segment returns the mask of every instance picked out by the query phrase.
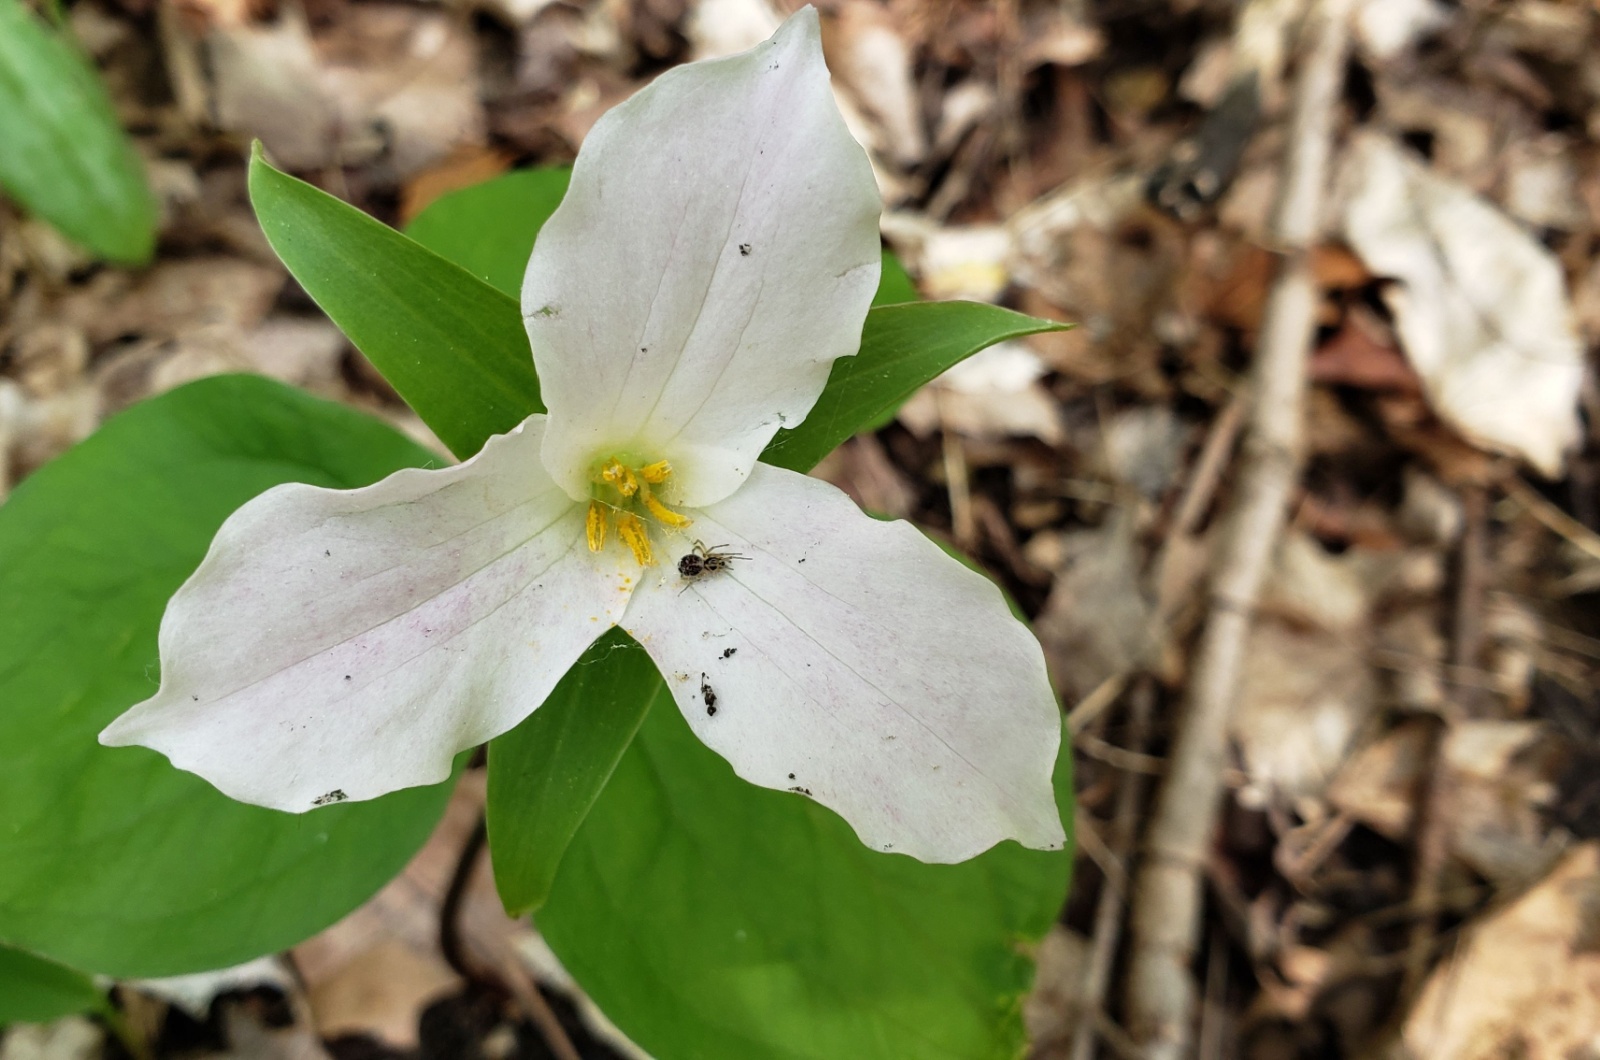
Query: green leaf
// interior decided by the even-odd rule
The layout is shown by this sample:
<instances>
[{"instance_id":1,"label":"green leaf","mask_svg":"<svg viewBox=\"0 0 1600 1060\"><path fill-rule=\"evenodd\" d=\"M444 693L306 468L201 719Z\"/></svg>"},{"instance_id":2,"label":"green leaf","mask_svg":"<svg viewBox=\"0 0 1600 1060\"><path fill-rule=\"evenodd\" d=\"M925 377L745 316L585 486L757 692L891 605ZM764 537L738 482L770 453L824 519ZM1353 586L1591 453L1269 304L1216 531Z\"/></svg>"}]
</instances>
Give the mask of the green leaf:
<instances>
[{"instance_id":1,"label":"green leaf","mask_svg":"<svg viewBox=\"0 0 1600 1060\"><path fill-rule=\"evenodd\" d=\"M496 885L507 911L516 916L533 910L544 904L565 850L640 727L657 679L655 665L638 645L620 629L614 629L589 648L540 707L528 719L490 744L487 819Z\"/></svg>"},{"instance_id":2,"label":"green leaf","mask_svg":"<svg viewBox=\"0 0 1600 1060\"><path fill-rule=\"evenodd\" d=\"M934 1060L1011 1060L1021 1048L1019 1001L1035 974L1030 949L1046 932L1066 895L1071 855L1025 850L1009 842L961 865L932 865L868 850L840 818L807 798L750 786L693 736L658 677L653 710L571 845L537 925L564 964L611 1019L658 1060L837 1060ZM1068 754L1058 764L1057 791L1064 819L1071 821Z\"/></svg>"},{"instance_id":3,"label":"green leaf","mask_svg":"<svg viewBox=\"0 0 1600 1060\"><path fill-rule=\"evenodd\" d=\"M443 196L421 211L404 230L406 235L459 266L517 301L536 234L562 200L570 180L570 168L522 169Z\"/></svg>"},{"instance_id":4,"label":"green leaf","mask_svg":"<svg viewBox=\"0 0 1600 1060\"><path fill-rule=\"evenodd\" d=\"M139 265L149 260L154 247L157 211L140 161L119 124L110 101L93 68L80 52L15 0L0 0L0 185L25 207L106 260Z\"/></svg>"},{"instance_id":5,"label":"green leaf","mask_svg":"<svg viewBox=\"0 0 1600 1060\"><path fill-rule=\"evenodd\" d=\"M489 436L510 430L532 413L544 411L531 355L516 301L414 241L306 183L278 171L265 162L258 143L251 158L249 195L267 239L295 278L451 450L463 459L475 453Z\"/></svg>"},{"instance_id":6,"label":"green leaf","mask_svg":"<svg viewBox=\"0 0 1600 1060\"><path fill-rule=\"evenodd\" d=\"M95 737L107 723L158 687L156 630L167 599L198 564L221 522L244 501L289 480L349 489L431 459L426 451L370 417L256 377L205 379L133 407L23 482L0 509L0 940L86 969L126 977L162 976L223 967L294 944L347 913L391 878L423 843L448 800L449 783L293 816L235 802L151 750L101 747Z\"/></svg>"},{"instance_id":7,"label":"green leaf","mask_svg":"<svg viewBox=\"0 0 1600 1060\"><path fill-rule=\"evenodd\" d=\"M761 456L763 462L806 472L843 441L889 416L919 387L976 352L1001 341L1071 327L981 303L950 301L906 304L873 309L867 318L859 354L835 361L826 387L818 402L797 427L780 431Z\"/></svg>"},{"instance_id":8,"label":"green leaf","mask_svg":"<svg viewBox=\"0 0 1600 1060\"><path fill-rule=\"evenodd\" d=\"M106 1007L106 998L88 977L67 967L15 948L0 945L0 1027L17 1022L40 1023L79 1013L101 1010Z\"/></svg>"}]
</instances>

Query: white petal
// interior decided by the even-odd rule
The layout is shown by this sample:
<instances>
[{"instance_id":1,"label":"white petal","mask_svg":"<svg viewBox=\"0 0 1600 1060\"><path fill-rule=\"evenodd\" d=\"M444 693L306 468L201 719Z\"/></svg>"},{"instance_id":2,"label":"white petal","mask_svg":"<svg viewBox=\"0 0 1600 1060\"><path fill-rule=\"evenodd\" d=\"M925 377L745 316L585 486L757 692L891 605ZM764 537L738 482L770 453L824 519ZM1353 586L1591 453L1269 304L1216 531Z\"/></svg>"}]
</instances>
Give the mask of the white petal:
<instances>
[{"instance_id":1,"label":"white petal","mask_svg":"<svg viewBox=\"0 0 1600 1060\"><path fill-rule=\"evenodd\" d=\"M1010 613L994 585L947 556L907 523L873 521L832 485L761 464L744 487L722 503L699 511L695 530L705 544L743 555L728 568L686 583L669 562L644 576L622 623L656 660L693 730L744 778L763 786L801 792L841 813L867 845L933 862L964 861L1005 838L1052 850L1065 841L1050 782L1060 739L1060 717L1038 642Z\"/></svg>"},{"instance_id":2,"label":"white petal","mask_svg":"<svg viewBox=\"0 0 1600 1060\"><path fill-rule=\"evenodd\" d=\"M512 727L534 710L585 647L623 612L638 570L618 547L591 555L584 538L584 511L547 477L539 460L544 417L535 416L464 464L443 470L403 470L368 488L344 492L291 483L272 489L235 512L220 529L205 560L169 603L160 628L161 686L157 695L126 712L101 734L102 744L151 746L236 799L293 812L446 779L454 755Z\"/></svg>"},{"instance_id":3,"label":"white petal","mask_svg":"<svg viewBox=\"0 0 1600 1060\"><path fill-rule=\"evenodd\" d=\"M879 273L878 194L865 154L843 125L831 93L814 9L793 16L771 40L742 55L675 68L602 117L584 141L566 198L539 234L523 286L522 305L550 418L545 465L576 499L587 497L589 463L621 449L645 459L670 458L680 473L680 504L701 507L735 490L777 429L801 421L820 394L835 358L854 354Z\"/></svg>"}]
</instances>

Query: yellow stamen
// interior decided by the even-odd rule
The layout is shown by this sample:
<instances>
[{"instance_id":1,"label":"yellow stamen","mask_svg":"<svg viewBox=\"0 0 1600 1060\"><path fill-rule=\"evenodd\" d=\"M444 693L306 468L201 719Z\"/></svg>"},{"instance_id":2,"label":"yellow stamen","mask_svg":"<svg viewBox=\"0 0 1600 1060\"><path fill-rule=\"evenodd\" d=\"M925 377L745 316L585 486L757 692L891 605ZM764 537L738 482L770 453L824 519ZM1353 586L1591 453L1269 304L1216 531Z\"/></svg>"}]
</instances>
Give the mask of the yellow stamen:
<instances>
[{"instance_id":1,"label":"yellow stamen","mask_svg":"<svg viewBox=\"0 0 1600 1060\"><path fill-rule=\"evenodd\" d=\"M591 552L599 552L603 547L606 539L607 517L607 508L598 501L591 500L588 507L586 518L586 535L588 547Z\"/></svg>"},{"instance_id":2,"label":"yellow stamen","mask_svg":"<svg viewBox=\"0 0 1600 1060\"><path fill-rule=\"evenodd\" d=\"M682 529L692 525L693 520L668 508L649 491L645 490L642 496L646 507L653 516L664 525L676 529Z\"/></svg>"},{"instance_id":3,"label":"yellow stamen","mask_svg":"<svg viewBox=\"0 0 1600 1060\"><path fill-rule=\"evenodd\" d=\"M616 457L611 457L602 469L601 474L602 479L611 485L624 497L630 497L637 492L639 485L633 471L621 463Z\"/></svg>"},{"instance_id":4,"label":"yellow stamen","mask_svg":"<svg viewBox=\"0 0 1600 1060\"><path fill-rule=\"evenodd\" d=\"M630 513L623 512L617 514L617 528L619 536L632 552L637 562L644 566L654 566L654 558L646 526L639 517Z\"/></svg>"},{"instance_id":5,"label":"yellow stamen","mask_svg":"<svg viewBox=\"0 0 1600 1060\"><path fill-rule=\"evenodd\" d=\"M639 469L639 475L646 482L655 486L664 482L672 475L672 467L669 461L661 460Z\"/></svg>"}]
</instances>

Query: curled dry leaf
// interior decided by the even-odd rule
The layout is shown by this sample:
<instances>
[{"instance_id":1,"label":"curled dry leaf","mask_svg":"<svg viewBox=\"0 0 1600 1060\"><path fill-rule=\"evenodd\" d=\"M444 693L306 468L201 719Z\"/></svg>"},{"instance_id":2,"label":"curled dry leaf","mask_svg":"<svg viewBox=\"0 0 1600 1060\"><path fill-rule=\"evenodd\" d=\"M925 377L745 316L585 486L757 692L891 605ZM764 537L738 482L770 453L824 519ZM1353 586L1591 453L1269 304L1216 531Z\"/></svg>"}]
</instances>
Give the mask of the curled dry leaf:
<instances>
[{"instance_id":1,"label":"curled dry leaf","mask_svg":"<svg viewBox=\"0 0 1600 1060\"><path fill-rule=\"evenodd\" d=\"M1401 723L1348 758L1328 787L1327 796L1334 807L1387 837L1398 840L1405 837L1414 820L1431 739L1431 720L1412 719Z\"/></svg>"},{"instance_id":2,"label":"curled dry leaf","mask_svg":"<svg viewBox=\"0 0 1600 1060\"><path fill-rule=\"evenodd\" d=\"M1243 803L1258 806L1272 800L1318 797L1343 760L1355 736L1376 709L1377 687L1358 642L1316 629L1295 630L1282 622L1268 619L1259 623L1251 632L1231 727L1243 759L1248 786L1239 793Z\"/></svg>"},{"instance_id":3,"label":"curled dry leaf","mask_svg":"<svg viewBox=\"0 0 1600 1060\"><path fill-rule=\"evenodd\" d=\"M1582 346L1574 328L1560 267L1554 256L1501 212L1460 185L1434 175L1388 138L1368 132L1357 137L1344 175L1347 191L1342 220L1345 235L1374 273L1397 281L1387 292L1401 342L1435 411L1476 445L1519 456L1548 477L1560 474L1564 452L1579 439L1577 404L1582 374Z\"/></svg>"},{"instance_id":4,"label":"curled dry leaf","mask_svg":"<svg viewBox=\"0 0 1600 1060\"><path fill-rule=\"evenodd\" d=\"M1381 685L1371 659L1373 620L1397 599L1435 593L1446 577L1437 551L1430 549L1377 549L1354 547L1333 555L1304 531L1289 531L1279 544L1259 605L1260 617L1250 636L1230 731L1239 746L1249 784L1240 795L1245 802L1259 805L1270 799L1328 798L1341 808L1352 784L1362 785L1353 800L1386 823L1405 816L1414 787L1414 775L1394 767L1395 750L1387 747L1361 764L1352 777L1352 749L1378 712Z\"/></svg>"},{"instance_id":5,"label":"curled dry leaf","mask_svg":"<svg viewBox=\"0 0 1600 1060\"><path fill-rule=\"evenodd\" d=\"M220 128L245 130L265 143L279 163L296 170L324 165L339 141L337 109L322 84L320 67L314 51L309 27L303 15L291 8L277 23L258 26L238 21L220 25L205 37L202 47L205 59L194 61L195 68L208 70L211 84L195 83L191 91L195 110L206 110L205 95L209 95L209 110ZM171 49L174 56L189 43L184 40Z\"/></svg>"},{"instance_id":6,"label":"curled dry leaf","mask_svg":"<svg viewBox=\"0 0 1600 1060\"><path fill-rule=\"evenodd\" d=\"M1305 532L1287 534L1280 544L1263 595L1262 608L1296 625L1318 627L1329 632L1357 633L1367 622L1385 565L1378 563L1376 557L1356 549L1340 555L1331 555Z\"/></svg>"},{"instance_id":7,"label":"curled dry leaf","mask_svg":"<svg viewBox=\"0 0 1600 1060\"><path fill-rule=\"evenodd\" d=\"M1436 969L1404 1024L1403 1041L1407 1056L1481 1060L1517 1057L1527 1060L1554 1060L1593 1055L1600 1018L1600 952L1596 948L1596 911L1600 909L1600 843L1587 842L1568 853L1550 875L1520 898L1479 925L1452 958Z\"/></svg>"},{"instance_id":8,"label":"curled dry leaf","mask_svg":"<svg viewBox=\"0 0 1600 1060\"><path fill-rule=\"evenodd\" d=\"M274 23L241 22L216 25L199 42L193 65L206 76L191 79L192 108L207 110L222 129L260 138L279 165L298 170L363 164L376 166L389 180L405 177L443 158L459 145L481 143L485 134L475 37L449 16L391 5L350 5L332 26L314 31L294 6ZM173 40L174 53L195 47L188 39Z\"/></svg>"},{"instance_id":9,"label":"curled dry leaf","mask_svg":"<svg viewBox=\"0 0 1600 1060\"><path fill-rule=\"evenodd\" d=\"M923 160L927 147L912 71L912 50L900 33L889 10L879 4L862 0L851 0L840 7L827 40L829 57L840 79L850 88L863 109L876 121L888 154L896 164L908 168Z\"/></svg>"},{"instance_id":10,"label":"curled dry leaf","mask_svg":"<svg viewBox=\"0 0 1600 1060\"><path fill-rule=\"evenodd\" d=\"M442 160L458 147L482 143L486 134L479 76L480 55L477 40L460 22L443 13L425 12L399 5L351 5L334 28L315 37L322 78L328 97L334 104L343 138L336 146L348 165L353 153L368 145L379 153L374 167L400 179Z\"/></svg>"},{"instance_id":11,"label":"curled dry leaf","mask_svg":"<svg viewBox=\"0 0 1600 1060\"><path fill-rule=\"evenodd\" d=\"M1469 866L1504 890L1524 886L1538 877L1560 852L1566 836L1562 832L1550 833L1546 814L1557 793L1554 779L1561 760L1560 750L1536 722L1476 720L1451 726L1440 749L1440 760L1450 778L1451 851Z\"/></svg>"},{"instance_id":12,"label":"curled dry leaf","mask_svg":"<svg viewBox=\"0 0 1600 1060\"><path fill-rule=\"evenodd\" d=\"M1500 888L1523 887L1552 863L1566 840L1563 832L1551 833L1547 823L1548 804L1556 794L1554 780L1561 758L1559 746L1534 722L1473 720L1456 723L1446 732L1437 757L1440 781L1446 786L1448 839L1450 854ZM1429 721L1414 720L1403 723L1352 754L1327 788L1329 801L1339 810L1391 839L1402 842L1415 825L1415 815L1424 780L1435 767Z\"/></svg>"}]
</instances>

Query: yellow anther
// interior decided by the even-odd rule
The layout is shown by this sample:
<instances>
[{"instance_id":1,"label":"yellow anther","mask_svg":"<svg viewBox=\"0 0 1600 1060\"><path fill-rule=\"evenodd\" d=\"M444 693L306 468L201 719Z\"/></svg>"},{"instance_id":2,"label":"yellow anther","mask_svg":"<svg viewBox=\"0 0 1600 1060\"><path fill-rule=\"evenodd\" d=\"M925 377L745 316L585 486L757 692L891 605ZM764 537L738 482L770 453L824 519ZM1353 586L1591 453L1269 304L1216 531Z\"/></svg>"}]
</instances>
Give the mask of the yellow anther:
<instances>
[{"instance_id":1,"label":"yellow anther","mask_svg":"<svg viewBox=\"0 0 1600 1060\"><path fill-rule=\"evenodd\" d=\"M588 547L591 552L599 552L603 548L606 538L607 520L607 508L598 501L591 500L588 507L586 518L586 535Z\"/></svg>"},{"instance_id":2,"label":"yellow anther","mask_svg":"<svg viewBox=\"0 0 1600 1060\"><path fill-rule=\"evenodd\" d=\"M669 461L661 460L645 466L639 470L639 476L647 483L657 485L666 481L672 474L672 467Z\"/></svg>"},{"instance_id":3,"label":"yellow anther","mask_svg":"<svg viewBox=\"0 0 1600 1060\"><path fill-rule=\"evenodd\" d=\"M654 565L654 558L646 526L638 516L624 512L617 515L617 528L619 536L632 552L637 562L644 566Z\"/></svg>"},{"instance_id":4,"label":"yellow anther","mask_svg":"<svg viewBox=\"0 0 1600 1060\"><path fill-rule=\"evenodd\" d=\"M645 490L642 496L645 506L654 517L664 525L676 529L682 529L692 525L693 520L664 506L650 491Z\"/></svg>"},{"instance_id":5,"label":"yellow anther","mask_svg":"<svg viewBox=\"0 0 1600 1060\"><path fill-rule=\"evenodd\" d=\"M624 465L616 458L612 456L602 468L601 476L604 481L611 485L624 497L630 497L637 492L639 485L633 471Z\"/></svg>"}]
</instances>

